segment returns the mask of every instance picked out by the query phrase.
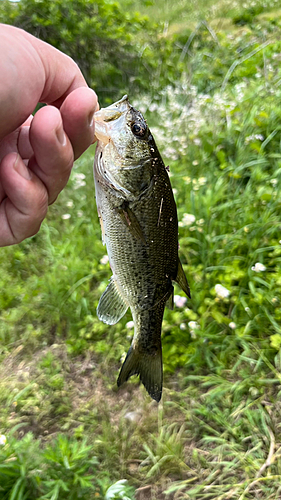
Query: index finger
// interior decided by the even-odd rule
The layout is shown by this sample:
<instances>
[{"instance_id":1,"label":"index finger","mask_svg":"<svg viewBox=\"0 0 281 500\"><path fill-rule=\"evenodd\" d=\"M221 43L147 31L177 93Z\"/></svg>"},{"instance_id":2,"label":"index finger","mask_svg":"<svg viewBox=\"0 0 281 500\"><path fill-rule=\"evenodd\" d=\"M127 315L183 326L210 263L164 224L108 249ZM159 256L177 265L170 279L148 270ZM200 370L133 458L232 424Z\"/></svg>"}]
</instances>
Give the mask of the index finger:
<instances>
[{"instance_id":1,"label":"index finger","mask_svg":"<svg viewBox=\"0 0 281 500\"><path fill-rule=\"evenodd\" d=\"M21 125L34 110L38 102L42 102L60 107L66 96L78 87L87 87L86 82L76 63L69 57L53 47L22 30L11 26L0 24L0 42L1 48L0 69L1 78L0 83L0 140Z\"/></svg>"}]
</instances>

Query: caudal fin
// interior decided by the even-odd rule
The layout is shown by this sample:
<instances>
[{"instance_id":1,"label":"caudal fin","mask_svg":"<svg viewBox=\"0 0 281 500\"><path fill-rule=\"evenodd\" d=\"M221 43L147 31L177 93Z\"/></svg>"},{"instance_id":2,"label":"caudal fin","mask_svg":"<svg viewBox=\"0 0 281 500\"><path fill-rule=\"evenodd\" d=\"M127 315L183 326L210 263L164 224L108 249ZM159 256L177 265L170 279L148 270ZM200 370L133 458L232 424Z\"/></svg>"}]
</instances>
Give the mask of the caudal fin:
<instances>
[{"instance_id":1,"label":"caudal fin","mask_svg":"<svg viewBox=\"0 0 281 500\"><path fill-rule=\"evenodd\" d=\"M159 348L155 349L152 353L140 351L135 347L131 346L128 352L125 360L121 368L117 382L118 387L128 380L133 375L140 375L140 379L150 396L159 403L162 395L163 372L162 365L162 350L160 344Z\"/></svg>"}]
</instances>

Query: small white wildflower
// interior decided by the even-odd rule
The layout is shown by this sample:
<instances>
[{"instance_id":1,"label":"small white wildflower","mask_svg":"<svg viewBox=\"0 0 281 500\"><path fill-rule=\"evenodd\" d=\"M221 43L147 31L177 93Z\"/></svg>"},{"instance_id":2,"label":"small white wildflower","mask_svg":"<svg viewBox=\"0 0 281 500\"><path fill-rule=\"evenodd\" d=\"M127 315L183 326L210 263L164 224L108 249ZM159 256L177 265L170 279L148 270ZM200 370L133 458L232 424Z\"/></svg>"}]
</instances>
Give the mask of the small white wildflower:
<instances>
[{"instance_id":1,"label":"small white wildflower","mask_svg":"<svg viewBox=\"0 0 281 500\"><path fill-rule=\"evenodd\" d=\"M79 180L75 182L74 189L79 189L81 187L86 186L86 182L85 181L81 181Z\"/></svg>"},{"instance_id":2,"label":"small white wildflower","mask_svg":"<svg viewBox=\"0 0 281 500\"><path fill-rule=\"evenodd\" d=\"M66 220L71 218L71 214L63 214L62 217L62 219Z\"/></svg>"},{"instance_id":3,"label":"small white wildflower","mask_svg":"<svg viewBox=\"0 0 281 500\"><path fill-rule=\"evenodd\" d=\"M185 213L184 212L182 221L180 221L182 226L188 226L194 223L196 219L194 215L192 214Z\"/></svg>"},{"instance_id":4,"label":"small white wildflower","mask_svg":"<svg viewBox=\"0 0 281 500\"><path fill-rule=\"evenodd\" d=\"M134 321L130 320L132 321L127 322L126 324L126 328L130 329L134 328Z\"/></svg>"},{"instance_id":5,"label":"small white wildflower","mask_svg":"<svg viewBox=\"0 0 281 500\"><path fill-rule=\"evenodd\" d=\"M153 112L157 110L158 106L156 103L152 103L150 106L150 111Z\"/></svg>"},{"instance_id":6,"label":"small white wildflower","mask_svg":"<svg viewBox=\"0 0 281 500\"><path fill-rule=\"evenodd\" d=\"M196 329L200 328L198 323L195 321L189 321L188 323L188 327L193 330Z\"/></svg>"},{"instance_id":7,"label":"small white wildflower","mask_svg":"<svg viewBox=\"0 0 281 500\"><path fill-rule=\"evenodd\" d=\"M198 179L194 179L192 180L193 190L197 191L198 189L199 191L200 186L197 180Z\"/></svg>"},{"instance_id":8,"label":"small white wildflower","mask_svg":"<svg viewBox=\"0 0 281 500\"><path fill-rule=\"evenodd\" d=\"M180 325L180 329L182 330L186 330L186 324L185 323L181 323Z\"/></svg>"},{"instance_id":9,"label":"small white wildflower","mask_svg":"<svg viewBox=\"0 0 281 500\"><path fill-rule=\"evenodd\" d=\"M193 141L196 146L200 146L202 143L200 138L195 138L194 141Z\"/></svg>"},{"instance_id":10,"label":"small white wildflower","mask_svg":"<svg viewBox=\"0 0 281 500\"><path fill-rule=\"evenodd\" d=\"M192 163L192 165L196 166L200 163L196 160L194 160Z\"/></svg>"},{"instance_id":11,"label":"small white wildflower","mask_svg":"<svg viewBox=\"0 0 281 500\"><path fill-rule=\"evenodd\" d=\"M84 180L86 178L85 174L81 173L78 173L78 172L74 174L75 179L82 180Z\"/></svg>"},{"instance_id":12,"label":"small white wildflower","mask_svg":"<svg viewBox=\"0 0 281 500\"><path fill-rule=\"evenodd\" d=\"M205 185L207 181L207 178L205 177L199 177L198 180L198 184L201 186Z\"/></svg>"},{"instance_id":13,"label":"small white wildflower","mask_svg":"<svg viewBox=\"0 0 281 500\"><path fill-rule=\"evenodd\" d=\"M126 356L126 352L123 352L123 353L120 358L120 363L123 363L125 360Z\"/></svg>"},{"instance_id":14,"label":"small white wildflower","mask_svg":"<svg viewBox=\"0 0 281 500\"><path fill-rule=\"evenodd\" d=\"M188 176L184 176L183 179L186 184L190 184L191 182L191 178Z\"/></svg>"},{"instance_id":15,"label":"small white wildflower","mask_svg":"<svg viewBox=\"0 0 281 500\"><path fill-rule=\"evenodd\" d=\"M229 326L231 329L235 329L236 327L236 326L235 322L231 322L230 321Z\"/></svg>"},{"instance_id":16,"label":"small white wildflower","mask_svg":"<svg viewBox=\"0 0 281 500\"><path fill-rule=\"evenodd\" d=\"M230 295L230 291L226 288L220 284L216 284L215 287L215 291L218 298L222 299L226 298Z\"/></svg>"},{"instance_id":17,"label":"small white wildflower","mask_svg":"<svg viewBox=\"0 0 281 500\"><path fill-rule=\"evenodd\" d=\"M185 306L184 305L186 304L187 300L187 298L183 296L177 295L175 295L174 298L174 302L175 306L180 308Z\"/></svg>"},{"instance_id":18,"label":"small white wildflower","mask_svg":"<svg viewBox=\"0 0 281 500\"><path fill-rule=\"evenodd\" d=\"M271 179L270 182L274 188L275 187L276 187L278 183L278 180L276 179Z\"/></svg>"},{"instance_id":19,"label":"small white wildflower","mask_svg":"<svg viewBox=\"0 0 281 500\"><path fill-rule=\"evenodd\" d=\"M7 440L6 436L2 434L0 436L0 445L4 446L6 444Z\"/></svg>"},{"instance_id":20,"label":"small white wildflower","mask_svg":"<svg viewBox=\"0 0 281 500\"><path fill-rule=\"evenodd\" d=\"M247 306L246 308L245 306L245 310L248 314L250 312L250 308Z\"/></svg>"},{"instance_id":21,"label":"small white wildflower","mask_svg":"<svg viewBox=\"0 0 281 500\"><path fill-rule=\"evenodd\" d=\"M190 334L192 339L196 339L197 335L196 337L196 330L200 328L200 327L196 321L190 321L189 323L188 321L188 326L190 330Z\"/></svg>"},{"instance_id":22,"label":"small white wildflower","mask_svg":"<svg viewBox=\"0 0 281 500\"><path fill-rule=\"evenodd\" d=\"M257 262L254 266L253 265L251 269L256 272L262 272L266 270L266 265L265 267L262 263Z\"/></svg>"},{"instance_id":23,"label":"small white wildflower","mask_svg":"<svg viewBox=\"0 0 281 500\"><path fill-rule=\"evenodd\" d=\"M71 200L67 202L66 205L67 207L72 208L74 204L72 200Z\"/></svg>"},{"instance_id":24,"label":"small white wildflower","mask_svg":"<svg viewBox=\"0 0 281 500\"><path fill-rule=\"evenodd\" d=\"M78 210L77 213L77 217L81 218L83 216L84 212L82 210Z\"/></svg>"},{"instance_id":25,"label":"small white wildflower","mask_svg":"<svg viewBox=\"0 0 281 500\"><path fill-rule=\"evenodd\" d=\"M109 261L109 259L108 255L104 255L100 260L100 262L102 265L106 265Z\"/></svg>"},{"instance_id":26,"label":"small white wildflower","mask_svg":"<svg viewBox=\"0 0 281 500\"><path fill-rule=\"evenodd\" d=\"M253 134L251 135L246 137L245 139L245 143L248 144L253 141L256 140L263 141L264 139L264 137L260 134Z\"/></svg>"}]
</instances>

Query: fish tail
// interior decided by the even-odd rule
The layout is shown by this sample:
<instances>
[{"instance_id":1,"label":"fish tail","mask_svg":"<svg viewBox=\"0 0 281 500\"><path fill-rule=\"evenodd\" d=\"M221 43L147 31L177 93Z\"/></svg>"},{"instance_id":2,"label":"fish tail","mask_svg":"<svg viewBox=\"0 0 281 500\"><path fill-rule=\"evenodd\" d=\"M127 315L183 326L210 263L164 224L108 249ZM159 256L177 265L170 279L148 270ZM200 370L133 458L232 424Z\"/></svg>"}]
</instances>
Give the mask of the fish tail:
<instances>
[{"instance_id":1,"label":"fish tail","mask_svg":"<svg viewBox=\"0 0 281 500\"><path fill-rule=\"evenodd\" d=\"M117 383L118 387L128 380L133 375L140 375L140 379L150 396L158 402L160 401L162 394L163 372L162 361L162 350L161 345L151 347L150 350L145 351L138 349L137 345L132 344L128 352L126 358L121 368Z\"/></svg>"}]
</instances>

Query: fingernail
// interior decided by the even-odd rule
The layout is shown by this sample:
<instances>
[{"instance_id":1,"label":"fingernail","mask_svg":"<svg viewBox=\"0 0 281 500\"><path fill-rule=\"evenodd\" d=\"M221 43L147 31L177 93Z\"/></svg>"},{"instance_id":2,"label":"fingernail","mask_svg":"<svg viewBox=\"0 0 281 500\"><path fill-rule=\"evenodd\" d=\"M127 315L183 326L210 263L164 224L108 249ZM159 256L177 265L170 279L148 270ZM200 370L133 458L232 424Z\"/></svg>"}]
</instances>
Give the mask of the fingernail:
<instances>
[{"instance_id":1,"label":"fingernail","mask_svg":"<svg viewBox=\"0 0 281 500\"><path fill-rule=\"evenodd\" d=\"M89 127L92 127L94 123L94 115L95 113L99 108L98 104L97 104L94 109L95 110L93 110L89 113L88 118Z\"/></svg>"},{"instance_id":2,"label":"fingernail","mask_svg":"<svg viewBox=\"0 0 281 500\"><path fill-rule=\"evenodd\" d=\"M17 154L13 167L16 172L20 175L27 180L31 180L31 174L29 170L24 163L19 155L20 154Z\"/></svg>"},{"instance_id":3,"label":"fingernail","mask_svg":"<svg viewBox=\"0 0 281 500\"><path fill-rule=\"evenodd\" d=\"M56 131L57 138L61 145L64 146L66 143L66 135L64 131L62 126L60 126Z\"/></svg>"}]
</instances>

